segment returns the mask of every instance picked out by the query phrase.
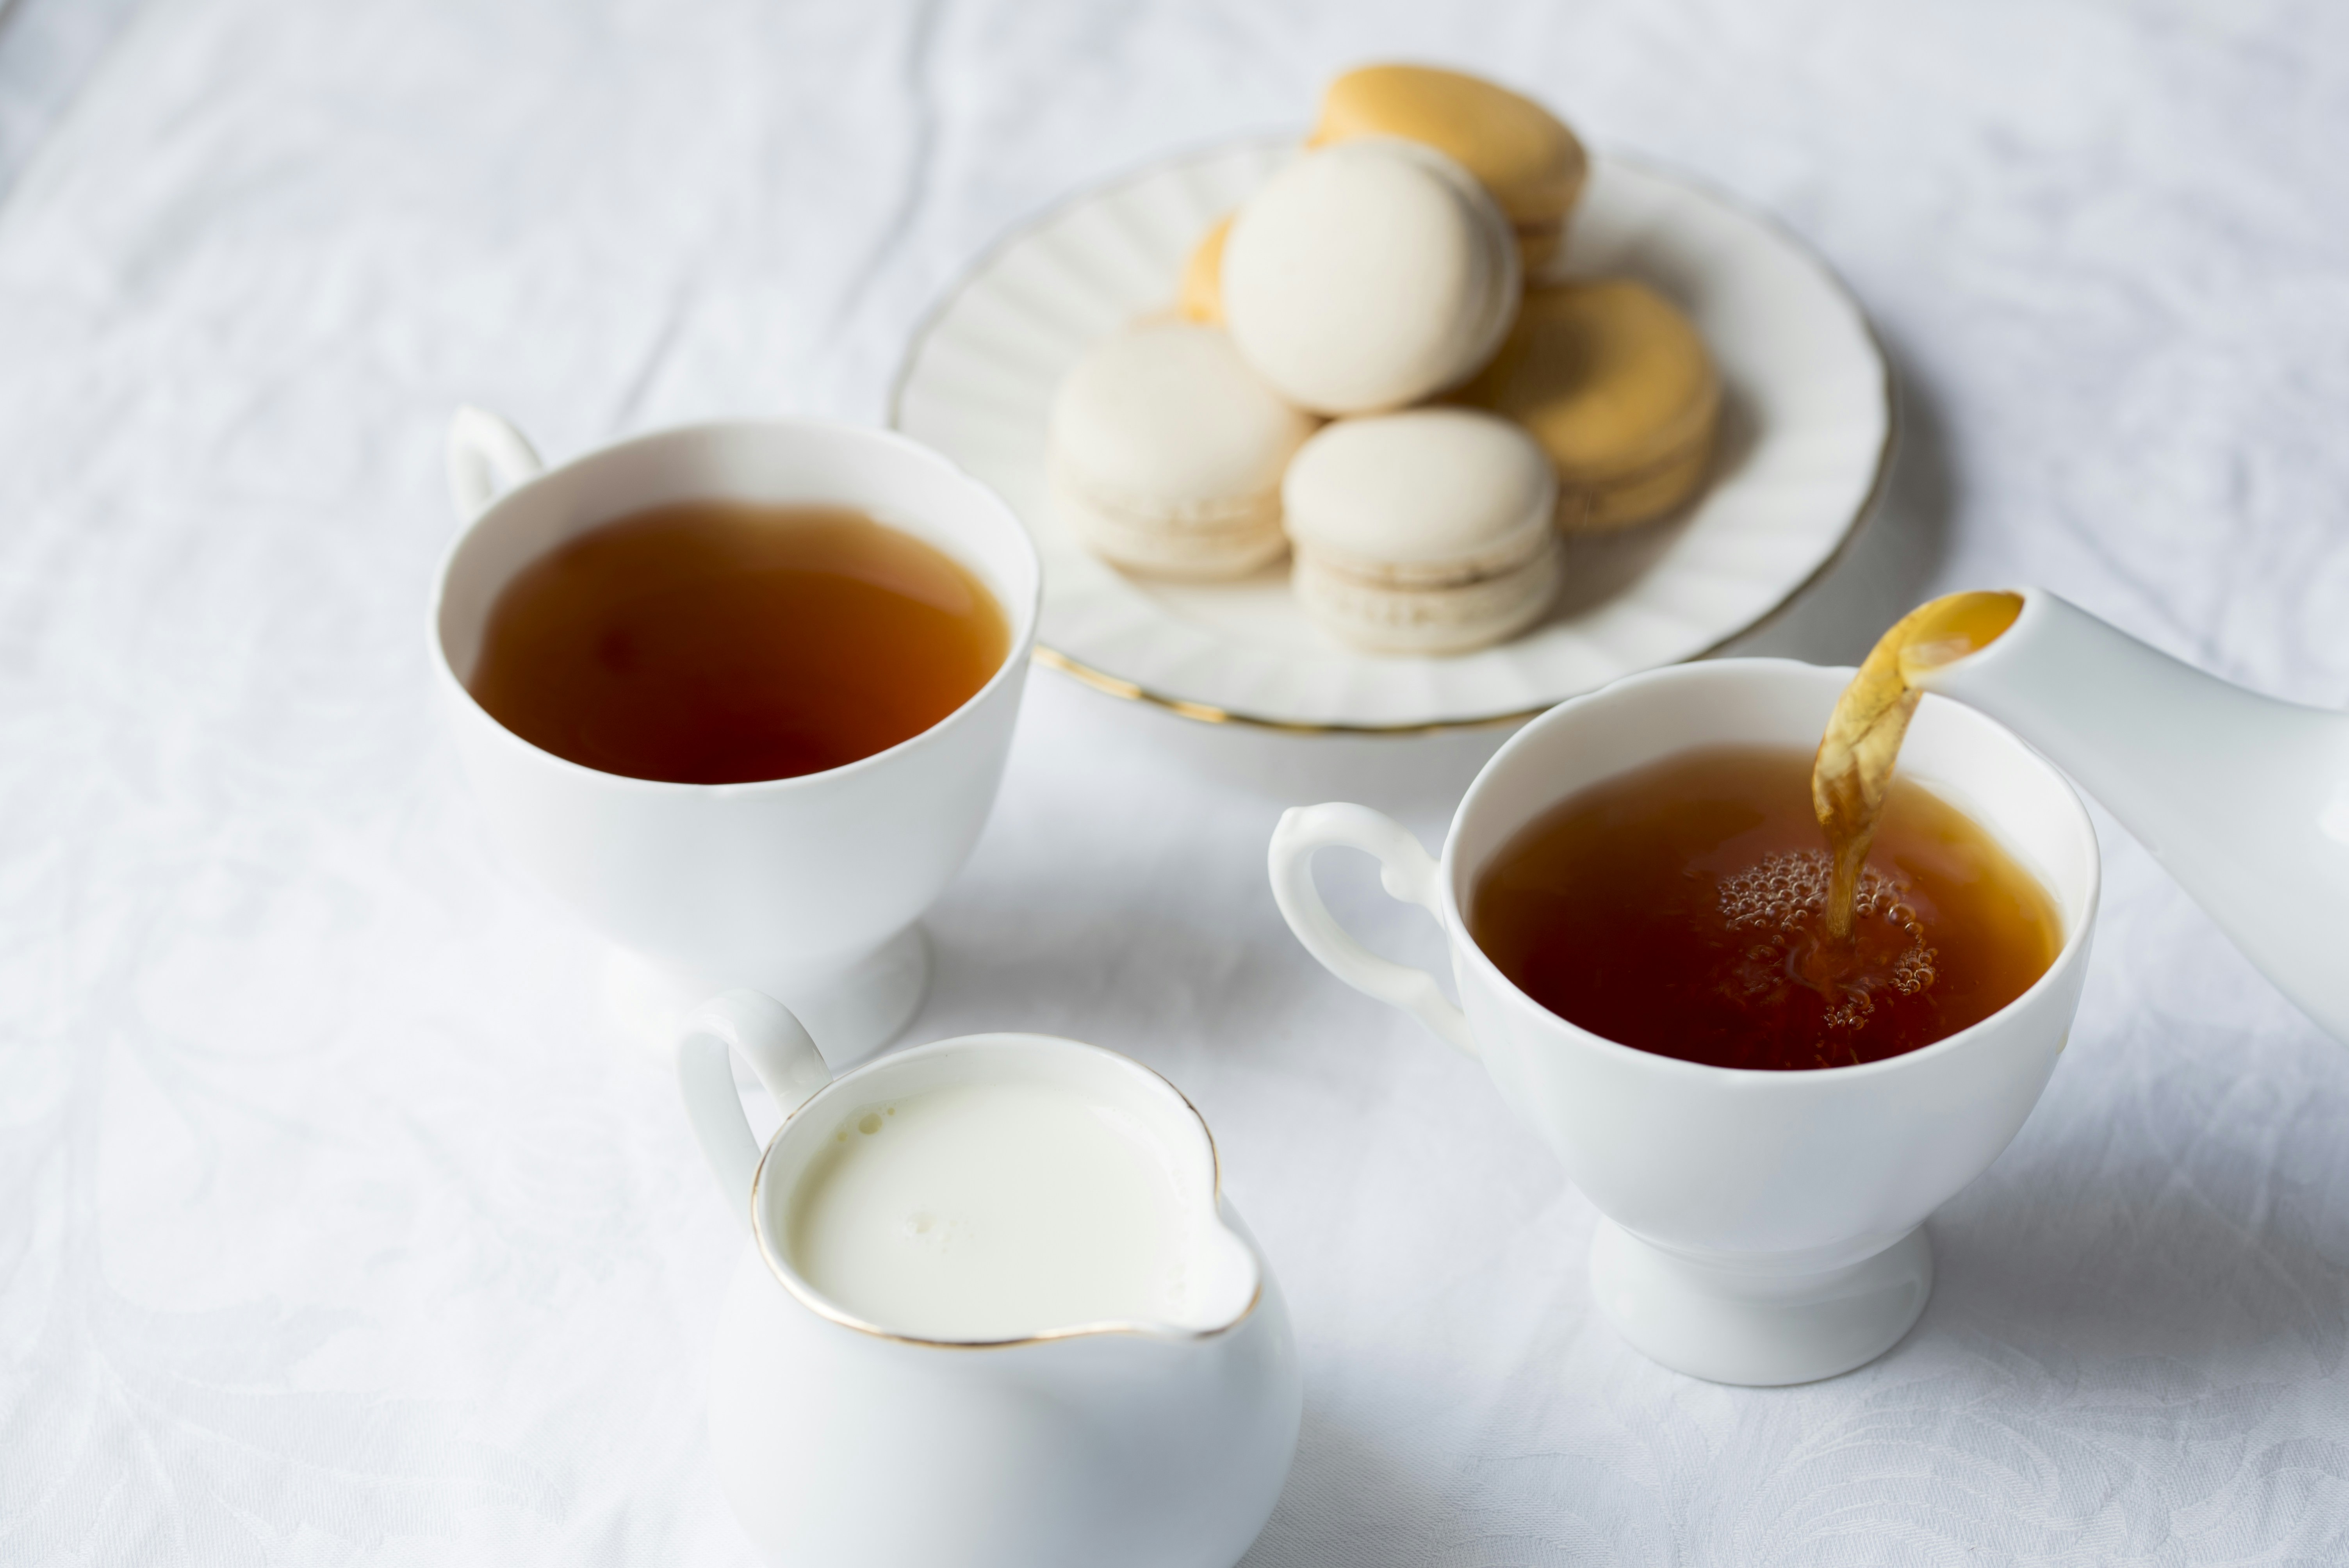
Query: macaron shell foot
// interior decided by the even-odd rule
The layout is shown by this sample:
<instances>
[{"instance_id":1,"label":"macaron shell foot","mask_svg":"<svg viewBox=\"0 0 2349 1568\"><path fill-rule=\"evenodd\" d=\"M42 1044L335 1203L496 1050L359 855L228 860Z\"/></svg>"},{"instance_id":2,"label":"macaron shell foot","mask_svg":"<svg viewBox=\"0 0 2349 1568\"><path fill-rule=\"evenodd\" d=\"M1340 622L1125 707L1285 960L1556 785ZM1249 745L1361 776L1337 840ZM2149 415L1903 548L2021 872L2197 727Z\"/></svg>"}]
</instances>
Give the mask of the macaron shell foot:
<instances>
[{"instance_id":1,"label":"macaron shell foot","mask_svg":"<svg viewBox=\"0 0 2349 1568\"><path fill-rule=\"evenodd\" d=\"M1411 588L1371 583L1330 568L1301 551L1293 571L1292 588L1310 618L1334 637L1363 651L1392 655L1446 655L1468 653L1508 640L1540 621L1555 599L1562 578L1561 553L1554 538L1524 565L1496 575L1444 586Z\"/></svg>"},{"instance_id":2,"label":"macaron shell foot","mask_svg":"<svg viewBox=\"0 0 2349 1568\"><path fill-rule=\"evenodd\" d=\"M1268 495L1261 505L1247 515L1204 524L1170 527L1160 518L1129 518L1094 502L1056 474L1050 486L1053 507L1061 519L1097 555L1129 574L1184 582L1225 582L1250 576L1287 554L1289 543L1281 528L1278 496Z\"/></svg>"},{"instance_id":3,"label":"macaron shell foot","mask_svg":"<svg viewBox=\"0 0 2349 1568\"><path fill-rule=\"evenodd\" d=\"M1599 486L1561 485L1556 521L1562 534L1585 535L1627 531L1670 516L1703 488L1711 474L1713 451L1709 429L1707 438L1679 457L1638 474Z\"/></svg>"}]
</instances>

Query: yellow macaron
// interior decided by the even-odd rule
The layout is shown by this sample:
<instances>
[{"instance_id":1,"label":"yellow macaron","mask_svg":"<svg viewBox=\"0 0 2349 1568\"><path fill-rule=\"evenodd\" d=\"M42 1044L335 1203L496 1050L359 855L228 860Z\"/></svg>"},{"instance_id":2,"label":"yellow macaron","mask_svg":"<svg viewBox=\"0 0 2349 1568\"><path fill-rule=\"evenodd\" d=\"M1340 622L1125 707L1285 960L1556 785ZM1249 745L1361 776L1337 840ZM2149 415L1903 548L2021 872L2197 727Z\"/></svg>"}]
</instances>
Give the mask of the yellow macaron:
<instances>
[{"instance_id":1,"label":"yellow macaron","mask_svg":"<svg viewBox=\"0 0 2349 1568\"><path fill-rule=\"evenodd\" d=\"M1476 76L1425 66L1386 63L1361 67L1336 77L1326 91L1309 145L1319 146L1370 136L1395 136L1432 146L1465 168L1490 191L1516 231L1525 273L1534 277L1560 248L1568 215L1586 181L1588 157L1572 130L1541 105Z\"/></svg>"},{"instance_id":2,"label":"yellow macaron","mask_svg":"<svg viewBox=\"0 0 2349 1568\"><path fill-rule=\"evenodd\" d=\"M1235 215L1227 213L1212 226L1198 242L1185 265L1178 286L1177 311L1185 319L1203 325L1221 325L1224 319L1221 284L1221 269L1225 242Z\"/></svg>"},{"instance_id":3,"label":"yellow macaron","mask_svg":"<svg viewBox=\"0 0 2349 1568\"><path fill-rule=\"evenodd\" d=\"M1604 279L1528 290L1513 329L1485 369L1455 394L1454 400L1506 416L1524 425L1549 454L1560 480L1558 526L1568 533L1604 531L1644 523L1675 509L1701 488L1707 475L1720 413L1722 383L1695 326L1674 305L1641 283Z\"/></svg>"}]
</instances>

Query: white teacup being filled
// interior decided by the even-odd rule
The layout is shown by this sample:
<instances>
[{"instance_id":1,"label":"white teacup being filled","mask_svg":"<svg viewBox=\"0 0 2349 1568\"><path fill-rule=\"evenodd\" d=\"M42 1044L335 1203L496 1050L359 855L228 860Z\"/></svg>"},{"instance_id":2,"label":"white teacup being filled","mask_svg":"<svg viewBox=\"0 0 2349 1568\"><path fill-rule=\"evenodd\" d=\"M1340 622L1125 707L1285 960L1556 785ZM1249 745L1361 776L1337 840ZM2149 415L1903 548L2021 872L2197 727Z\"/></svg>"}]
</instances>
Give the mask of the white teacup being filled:
<instances>
[{"instance_id":1,"label":"white teacup being filled","mask_svg":"<svg viewBox=\"0 0 2349 1568\"><path fill-rule=\"evenodd\" d=\"M1168 1082L1127 1057L1075 1041L1018 1034L974 1036L894 1052L835 1078L789 1011L747 989L706 1003L678 1030L676 1059L688 1114L731 1212L748 1219L756 1250L745 1258L723 1308L710 1366L709 1441L720 1482L747 1531L773 1562L841 1568L1231 1568L1264 1526L1282 1489L1299 1432L1302 1388L1279 1287L1220 1190L1215 1146L1199 1115ZM786 1118L762 1153L742 1115L729 1051L749 1061Z\"/></svg>"},{"instance_id":2,"label":"white teacup being filled","mask_svg":"<svg viewBox=\"0 0 2349 1568\"><path fill-rule=\"evenodd\" d=\"M685 428L619 442L547 470L511 425L476 410L461 411L450 433L450 480L463 527L441 566L431 612L431 655L464 771L502 848L613 945L607 990L624 1020L654 1043L697 1001L731 986L754 985L790 1002L834 1062L853 1062L895 1038L919 1006L927 985L929 951L917 920L965 862L989 811L1002 773L1035 634L1041 568L1026 531L1000 498L936 453L895 433L777 418ZM698 507L728 520L779 508L816 513L835 554L864 533L929 563L885 562L885 571L926 570L966 585L974 603L992 603L994 645L967 658L961 686L927 717L797 774L717 772L715 783L585 762L525 738L486 707L476 686L512 616L510 590L543 583L616 531ZM750 579L724 540L695 559L703 583ZM725 675L701 683L709 702L742 708L748 683ZM819 611L840 572L769 573L758 581L812 583ZM758 716L716 726L721 745L758 739ZM828 644L809 616L795 634L816 641L811 676L827 676ZM618 707L580 693L584 726L608 721ZM635 723L659 726L666 709L639 694ZM867 675L879 697L892 697L909 682ZM864 722L857 700L837 698L843 724ZM771 622L737 605L737 624L760 628ZM637 650L597 645L595 652L623 661ZM701 630L688 614L675 634L688 642ZM769 672L774 688L792 698L791 682Z\"/></svg>"},{"instance_id":3,"label":"white teacup being filled","mask_svg":"<svg viewBox=\"0 0 2349 1568\"><path fill-rule=\"evenodd\" d=\"M1650 672L1564 704L1529 724L1492 758L1465 794L1437 861L1400 825L1363 807L1333 803L1288 810L1270 842L1270 880L1282 913L1307 950L1348 984L1413 1014L1442 1038L1482 1058L1506 1101L1543 1136L1602 1217L1591 1251L1591 1287L1598 1305L1637 1348L1667 1366L1715 1381L1758 1386L1803 1382L1852 1369L1890 1348L1918 1319L1931 1289L1932 1258L1922 1221L1988 1167L2019 1130L2050 1077L2068 1034L2085 975L2101 874L2094 830L2075 793L2057 770L1991 718L1945 699L1925 697L1899 756L1899 772L1973 821L2043 887L2061 934L2051 963L2029 987L1990 1016L1922 1047L1855 1065L1785 1071L1724 1068L1636 1048L1577 1026L1516 985L1471 935L1467 912L1484 874L1515 838L1578 791L1701 748L1813 748L1851 672L1775 660L1720 660ZM1447 1001L1431 974L1373 956L1336 923L1311 879L1313 853L1337 845L1376 856L1388 893L1427 909L1444 926L1461 1006Z\"/></svg>"}]
</instances>

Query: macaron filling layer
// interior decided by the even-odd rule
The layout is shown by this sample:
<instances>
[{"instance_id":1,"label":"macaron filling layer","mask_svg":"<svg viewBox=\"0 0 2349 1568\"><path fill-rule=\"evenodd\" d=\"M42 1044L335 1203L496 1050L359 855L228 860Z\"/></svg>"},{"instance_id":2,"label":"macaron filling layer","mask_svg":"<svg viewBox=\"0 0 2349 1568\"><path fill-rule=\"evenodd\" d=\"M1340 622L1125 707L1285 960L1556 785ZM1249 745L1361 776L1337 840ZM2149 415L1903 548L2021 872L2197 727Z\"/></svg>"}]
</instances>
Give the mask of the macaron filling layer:
<instances>
[{"instance_id":1,"label":"macaron filling layer","mask_svg":"<svg viewBox=\"0 0 2349 1568\"><path fill-rule=\"evenodd\" d=\"M1444 654L1471 651L1511 637L1539 619L1555 598L1562 574L1557 536L1544 532L1533 555L1514 568L1443 585L1418 586L1371 581L1338 568L1300 548L1293 578L1294 590L1310 617L1340 639L1378 652Z\"/></svg>"},{"instance_id":2,"label":"macaron filling layer","mask_svg":"<svg viewBox=\"0 0 2349 1568\"><path fill-rule=\"evenodd\" d=\"M1420 562L1398 561L1350 552L1318 542L1294 541L1300 560L1310 559L1326 573L1373 588L1447 589L1466 586L1509 575L1548 551L1555 532L1546 514L1530 526L1485 550L1460 558Z\"/></svg>"},{"instance_id":3,"label":"macaron filling layer","mask_svg":"<svg viewBox=\"0 0 2349 1568\"><path fill-rule=\"evenodd\" d=\"M1526 432L1498 417L1464 408L1433 407L1342 421L1327 427L1298 450L1284 485L1285 524L1297 550L1295 588L1309 614L1332 634L1359 645L1391 652L1460 652L1502 639L1537 619L1554 596L1562 571L1554 521L1557 480L1546 455Z\"/></svg>"},{"instance_id":4,"label":"macaron filling layer","mask_svg":"<svg viewBox=\"0 0 2349 1568\"><path fill-rule=\"evenodd\" d=\"M1054 466L1049 476L1055 509L1093 551L1115 566L1143 574L1196 581L1221 581L1249 574L1287 554L1290 543L1281 527L1278 491L1205 515L1195 514L1174 524L1154 512L1121 511L1071 483L1065 472Z\"/></svg>"},{"instance_id":5,"label":"macaron filling layer","mask_svg":"<svg viewBox=\"0 0 2349 1568\"><path fill-rule=\"evenodd\" d=\"M1558 529L1565 533L1605 531L1653 521L1672 511L1701 490L1711 470L1713 450L1709 439L1636 472L1578 483L1562 483L1558 505Z\"/></svg>"}]
</instances>

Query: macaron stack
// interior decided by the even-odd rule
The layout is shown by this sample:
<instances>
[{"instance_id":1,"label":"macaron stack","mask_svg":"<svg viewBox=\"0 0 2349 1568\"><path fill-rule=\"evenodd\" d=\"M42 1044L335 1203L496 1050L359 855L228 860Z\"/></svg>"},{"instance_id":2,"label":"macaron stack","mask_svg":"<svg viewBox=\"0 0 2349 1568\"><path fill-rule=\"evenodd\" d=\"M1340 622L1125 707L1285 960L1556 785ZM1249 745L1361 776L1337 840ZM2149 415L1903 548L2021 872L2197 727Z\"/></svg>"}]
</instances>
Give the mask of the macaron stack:
<instances>
[{"instance_id":1,"label":"macaron stack","mask_svg":"<svg viewBox=\"0 0 2349 1568\"><path fill-rule=\"evenodd\" d=\"M1135 324L1092 350L1060 387L1049 443L1054 495L1064 518L1103 558L1130 572L1204 582L1251 574L1294 548L1293 590L1310 618L1339 640L1373 652L1444 655L1491 645L1539 622L1563 576L1558 534L1627 527L1670 512L1702 485L1717 421L1720 385L1695 329L1662 297L1630 281L1526 284L1556 259L1589 167L1579 140L1542 106L1473 76L1394 64L1352 71L1331 84L1306 150L1204 237L1182 273L1174 312Z\"/></svg>"}]
</instances>

